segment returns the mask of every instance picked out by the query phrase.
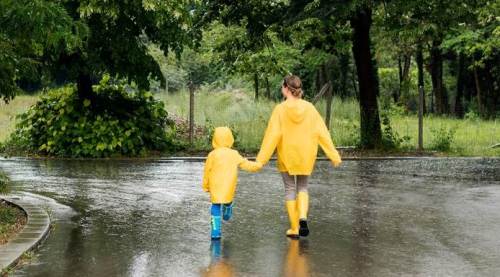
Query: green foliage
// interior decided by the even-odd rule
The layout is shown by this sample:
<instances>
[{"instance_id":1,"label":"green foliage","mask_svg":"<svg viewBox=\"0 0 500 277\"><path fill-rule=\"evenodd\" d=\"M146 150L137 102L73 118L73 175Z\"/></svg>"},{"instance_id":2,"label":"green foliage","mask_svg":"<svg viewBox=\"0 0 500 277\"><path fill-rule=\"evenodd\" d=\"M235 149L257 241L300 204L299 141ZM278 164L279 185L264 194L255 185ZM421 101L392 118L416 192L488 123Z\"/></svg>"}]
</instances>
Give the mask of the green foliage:
<instances>
[{"instance_id":1,"label":"green foliage","mask_svg":"<svg viewBox=\"0 0 500 277\"><path fill-rule=\"evenodd\" d=\"M72 59L65 60L61 65L69 69L68 73L74 81L81 74L95 75L99 80L101 72L107 72L114 76L126 78L129 82L133 81L142 89L147 89L151 78L164 81L161 69L149 52L147 47L149 43L155 43L166 55L170 50L179 56L185 45L190 45L199 35L196 29L192 29L192 6L190 1L179 0L175 1L136 0L126 1L100 1L92 0L86 1L68 0L68 9L70 13L78 15L90 30L90 34L82 54L76 56Z\"/></svg>"},{"instance_id":2,"label":"green foliage","mask_svg":"<svg viewBox=\"0 0 500 277\"><path fill-rule=\"evenodd\" d=\"M16 208L10 206L4 207L2 206L4 205L0 206L0 234L3 235L7 230L7 226L5 225L11 225L15 224L18 218L19 217L20 217L22 212L17 208Z\"/></svg>"},{"instance_id":3,"label":"green foliage","mask_svg":"<svg viewBox=\"0 0 500 277\"><path fill-rule=\"evenodd\" d=\"M465 112L464 118L468 120L478 120L480 118L478 113L477 112L473 110L469 110L466 114Z\"/></svg>"},{"instance_id":4,"label":"green foliage","mask_svg":"<svg viewBox=\"0 0 500 277\"><path fill-rule=\"evenodd\" d=\"M380 95L383 99L387 99L389 102L392 97L393 94L399 90L398 69L396 68L378 68L380 88Z\"/></svg>"},{"instance_id":5,"label":"green foliage","mask_svg":"<svg viewBox=\"0 0 500 277\"><path fill-rule=\"evenodd\" d=\"M0 194L4 194L8 192L9 190L9 185L10 181L8 177L1 171L0 172Z\"/></svg>"},{"instance_id":6,"label":"green foliage","mask_svg":"<svg viewBox=\"0 0 500 277\"><path fill-rule=\"evenodd\" d=\"M452 145L455 138L456 129L454 128L447 128L443 126L439 128L435 128L431 129L431 132L433 136L432 139L431 145L431 149L444 152L446 151L450 151Z\"/></svg>"},{"instance_id":7,"label":"green foliage","mask_svg":"<svg viewBox=\"0 0 500 277\"><path fill-rule=\"evenodd\" d=\"M20 116L16 131L7 145L17 144L32 153L54 156L75 157L107 157L120 155L131 156L143 155L150 151L160 151L168 149L172 144L164 129L170 125L163 103L156 101L150 93L141 90L137 91L121 82L113 82L106 76L100 84L94 87L97 99L94 104L89 100L84 100L82 104L78 98L73 87L66 87L54 90L41 97L37 103L25 113Z\"/></svg>"},{"instance_id":8,"label":"green foliage","mask_svg":"<svg viewBox=\"0 0 500 277\"><path fill-rule=\"evenodd\" d=\"M404 136L402 137L392 128L390 120L388 115L382 112L381 117L381 122L383 127L382 138L382 143L384 148L387 149L400 149L404 143L409 141L410 140L410 136Z\"/></svg>"},{"instance_id":9,"label":"green foliage","mask_svg":"<svg viewBox=\"0 0 500 277\"><path fill-rule=\"evenodd\" d=\"M19 90L17 82L23 78L38 79L51 73L48 64L55 63L61 55L70 55L83 47L83 42L88 33L87 27L78 21L74 21L63 7L54 1L36 0L1 0L0 5L0 57L0 96L6 102L12 99Z\"/></svg>"},{"instance_id":10,"label":"green foliage","mask_svg":"<svg viewBox=\"0 0 500 277\"><path fill-rule=\"evenodd\" d=\"M472 10L471 18L475 19L475 24L460 24L452 29L448 34L446 39L443 43L442 47L448 50L452 50L458 53L462 53L469 57L474 58L474 62L473 67L484 67L487 60L498 59L500 52L500 1L486 1L484 4Z\"/></svg>"}]
</instances>

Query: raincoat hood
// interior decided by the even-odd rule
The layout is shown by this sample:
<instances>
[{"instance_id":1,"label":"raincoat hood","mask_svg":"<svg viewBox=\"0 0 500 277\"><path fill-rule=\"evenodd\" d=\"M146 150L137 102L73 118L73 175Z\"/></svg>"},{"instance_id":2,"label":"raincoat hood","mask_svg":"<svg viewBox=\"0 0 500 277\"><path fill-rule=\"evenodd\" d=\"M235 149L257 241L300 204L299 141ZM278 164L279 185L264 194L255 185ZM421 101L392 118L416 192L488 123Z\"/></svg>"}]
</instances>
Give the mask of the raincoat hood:
<instances>
[{"instance_id":1,"label":"raincoat hood","mask_svg":"<svg viewBox=\"0 0 500 277\"><path fill-rule=\"evenodd\" d=\"M305 119L307 110L307 105L305 105L301 99L292 100L290 99L291 100L286 100L283 104L284 109L285 113L290 120L295 123L299 123L303 121Z\"/></svg>"},{"instance_id":2,"label":"raincoat hood","mask_svg":"<svg viewBox=\"0 0 500 277\"><path fill-rule=\"evenodd\" d=\"M229 148L233 145L234 139L231 130L227 127L217 127L214 131L212 143L214 148L208 155L205 164L202 187L204 191L209 192L212 203L231 203L233 200L237 183L238 168L252 172L256 172L263 166L259 163L250 161L243 157L236 150Z\"/></svg>"},{"instance_id":3,"label":"raincoat hood","mask_svg":"<svg viewBox=\"0 0 500 277\"><path fill-rule=\"evenodd\" d=\"M231 148L234 142L234 139L231 130L227 127L217 127L214 132L213 138L212 140L212 144L215 149L217 148L224 147Z\"/></svg>"}]
</instances>

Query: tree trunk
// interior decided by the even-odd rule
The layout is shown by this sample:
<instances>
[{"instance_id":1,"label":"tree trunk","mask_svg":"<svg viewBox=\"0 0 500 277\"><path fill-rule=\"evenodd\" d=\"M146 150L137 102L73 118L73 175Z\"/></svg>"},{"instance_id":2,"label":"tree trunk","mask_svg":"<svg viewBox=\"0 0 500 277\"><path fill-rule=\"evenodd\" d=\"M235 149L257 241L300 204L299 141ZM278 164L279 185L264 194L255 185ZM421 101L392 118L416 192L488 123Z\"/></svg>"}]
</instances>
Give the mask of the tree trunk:
<instances>
[{"instance_id":1,"label":"tree trunk","mask_svg":"<svg viewBox=\"0 0 500 277\"><path fill-rule=\"evenodd\" d=\"M255 100L258 100L259 96L259 83L258 74L256 73L254 73L254 82L255 96Z\"/></svg>"},{"instance_id":2,"label":"tree trunk","mask_svg":"<svg viewBox=\"0 0 500 277\"><path fill-rule=\"evenodd\" d=\"M422 45L418 43L416 55L416 59L418 74L418 87L422 87L423 92L424 96L422 100L423 101L422 106L423 104L423 114L427 113L426 112L425 92L424 73L423 66L424 62L423 57L423 52Z\"/></svg>"},{"instance_id":3,"label":"tree trunk","mask_svg":"<svg viewBox=\"0 0 500 277\"><path fill-rule=\"evenodd\" d=\"M325 65L323 64L321 65L320 65L317 71L317 79L316 77L317 83L317 92L319 93L321 89L327 81L326 78L325 69Z\"/></svg>"},{"instance_id":4,"label":"tree trunk","mask_svg":"<svg viewBox=\"0 0 500 277\"><path fill-rule=\"evenodd\" d=\"M331 85L330 85L328 90L326 93L326 108L325 123L328 129L330 130L331 111L332 106L333 94L333 89Z\"/></svg>"},{"instance_id":5,"label":"tree trunk","mask_svg":"<svg viewBox=\"0 0 500 277\"><path fill-rule=\"evenodd\" d=\"M464 111L463 98L465 85L464 78L464 56L463 54L459 54L458 60L457 77L457 84L455 102L455 107L454 111L456 116L460 118L464 117Z\"/></svg>"},{"instance_id":6,"label":"tree trunk","mask_svg":"<svg viewBox=\"0 0 500 277\"><path fill-rule=\"evenodd\" d=\"M189 86L189 95L190 93L189 102L189 141L191 145L193 144L194 140L194 86L192 82L190 82L188 88Z\"/></svg>"},{"instance_id":7,"label":"tree trunk","mask_svg":"<svg viewBox=\"0 0 500 277\"><path fill-rule=\"evenodd\" d=\"M481 74L483 81L484 86L482 86L483 90L482 96L484 100L483 104L485 111L487 117L495 117L497 113L497 106L499 89L498 88L498 76L493 75L493 72L498 65L494 63L499 60L491 59L485 62L485 66L482 70Z\"/></svg>"},{"instance_id":8,"label":"tree trunk","mask_svg":"<svg viewBox=\"0 0 500 277\"><path fill-rule=\"evenodd\" d=\"M93 93L91 76L88 74L84 73L80 73L78 76L77 81L77 90L78 96L81 101L87 99L92 101L94 93Z\"/></svg>"},{"instance_id":9,"label":"tree trunk","mask_svg":"<svg viewBox=\"0 0 500 277\"><path fill-rule=\"evenodd\" d=\"M266 97L269 99L271 99L271 91L269 82L267 74L265 78L266 88Z\"/></svg>"},{"instance_id":10,"label":"tree trunk","mask_svg":"<svg viewBox=\"0 0 500 277\"><path fill-rule=\"evenodd\" d=\"M372 149L381 145L382 139L377 99L379 87L375 62L372 56L370 36L370 29L372 21L372 10L368 7L363 7L358 9L350 21L351 26L353 30L353 45L352 49L356 66L359 85L360 118L361 138L361 145L363 148Z\"/></svg>"},{"instance_id":11,"label":"tree trunk","mask_svg":"<svg viewBox=\"0 0 500 277\"><path fill-rule=\"evenodd\" d=\"M351 78L352 88L354 92L354 95L357 100L359 100L360 95L359 94L357 82L357 76L355 67L353 65L352 70Z\"/></svg>"},{"instance_id":12,"label":"tree trunk","mask_svg":"<svg viewBox=\"0 0 500 277\"><path fill-rule=\"evenodd\" d=\"M435 99L435 103L436 113L441 114L447 113L448 109L448 99L446 90L443 83L443 58L442 53L440 47L440 40L434 40L432 44L431 53L431 60L430 65L432 82L433 88L433 92Z\"/></svg>"},{"instance_id":13,"label":"tree trunk","mask_svg":"<svg viewBox=\"0 0 500 277\"><path fill-rule=\"evenodd\" d=\"M476 89L478 109L480 115L483 116L484 116L484 110L483 106L482 95L480 86L480 82L477 70L477 67L474 67L473 73L474 71L474 77Z\"/></svg>"},{"instance_id":14,"label":"tree trunk","mask_svg":"<svg viewBox=\"0 0 500 277\"><path fill-rule=\"evenodd\" d=\"M340 91L336 91L342 98L346 98L348 95L347 86L349 70L349 55L345 54L346 53L341 53L339 59L341 76L340 77Z\"/></svg>"},{"instance_id":15,"label":"tree trunk","mask_svg":"<svg viewBox=\"0 0 500 277\"><path fill-rule=\"evenodd\" d=\"M400 85L400 91L399 96L404 95L408 95L409 85L409 77L411 61L411 55L407 54L404 55L403 64L402 79Z\"/></svg>"},{"instance_id":16,"label":"tree trunk","mask_svg":"<svg viewBox=\"0 0 500 277\"><path fill-rule=\"evenodd\" d=\"M401 55L398 55L398 68L399 86L399 90L394 90L393 93L393 99L394 103L398 103L400 94L401 94L403 79L403 72Z\"/></svg>"}]
</instances>

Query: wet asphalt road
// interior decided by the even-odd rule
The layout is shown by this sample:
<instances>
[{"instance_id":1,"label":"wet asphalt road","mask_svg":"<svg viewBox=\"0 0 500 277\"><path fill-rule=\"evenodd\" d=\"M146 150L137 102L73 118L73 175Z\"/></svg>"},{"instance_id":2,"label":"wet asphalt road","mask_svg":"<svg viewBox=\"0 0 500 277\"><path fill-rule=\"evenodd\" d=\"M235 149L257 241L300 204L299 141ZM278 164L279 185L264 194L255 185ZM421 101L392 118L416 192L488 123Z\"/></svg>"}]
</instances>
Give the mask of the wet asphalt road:
<instances>
[{"instance_id":1,"label":"wet asphalt road","mask_svg":"<svg viewBox=\"0 0 500 277\"><path fill-rule=\"evenodd\" d=\"M283 236L288 224L284 206L284 188L273 163L257 174L241 173L232 220L223 226L223 240L219 243L211 243L209 236L209 198L201 189L202 162L136 161L85 161L2 159L0 166L16 182L15 190L29 195L52 212L55 228L30 263L13 272L15 276L403 276L500 276L500 159L437 159L370 161L345 161L339 169L333 169L328 162L318 162L308 188L311 196L310 217L311 235L306 239L292 241Z\"/></svg>"}]
</instances>

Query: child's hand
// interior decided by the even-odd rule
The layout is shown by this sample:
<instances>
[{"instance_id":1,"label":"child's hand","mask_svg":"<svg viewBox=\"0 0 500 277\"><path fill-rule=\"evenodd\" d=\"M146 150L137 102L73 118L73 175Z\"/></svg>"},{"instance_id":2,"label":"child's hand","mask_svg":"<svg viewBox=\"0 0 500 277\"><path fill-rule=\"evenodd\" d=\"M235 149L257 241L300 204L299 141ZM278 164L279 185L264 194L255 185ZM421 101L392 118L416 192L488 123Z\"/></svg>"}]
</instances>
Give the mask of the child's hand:
<instances>
[{"instance_id":1,"label":"child's hand","mask_svg":"<svg viewBox=\"0 0 500 277\"><path fill-rule=\"evenodd\" d=\"M240 168L241 168L246 171L252 172L256 172L260 171L263 166L262 164L263 163L250 161L246 159L240 164Z\"/></svg>"},{"instance_id":2,"label":"child's hand","mask_svg":"<svg viewBox=\"0 0 500 277\"><path fill-rule=\"evenodd\" d=\"M263 165L263 164L258 161L255 162L256 166L256 172L260 171L262 169Z\"/></svg>"}]
</instances>

